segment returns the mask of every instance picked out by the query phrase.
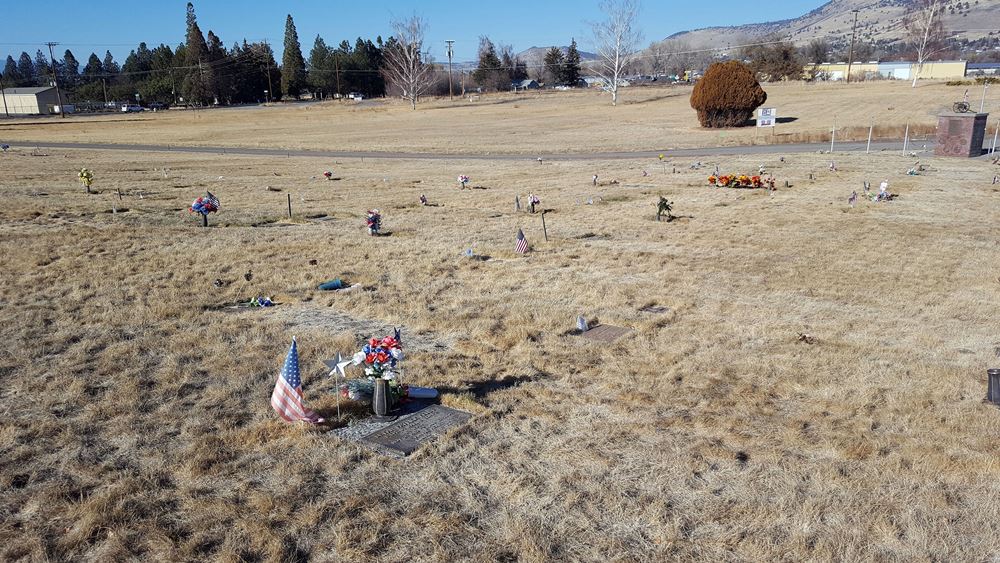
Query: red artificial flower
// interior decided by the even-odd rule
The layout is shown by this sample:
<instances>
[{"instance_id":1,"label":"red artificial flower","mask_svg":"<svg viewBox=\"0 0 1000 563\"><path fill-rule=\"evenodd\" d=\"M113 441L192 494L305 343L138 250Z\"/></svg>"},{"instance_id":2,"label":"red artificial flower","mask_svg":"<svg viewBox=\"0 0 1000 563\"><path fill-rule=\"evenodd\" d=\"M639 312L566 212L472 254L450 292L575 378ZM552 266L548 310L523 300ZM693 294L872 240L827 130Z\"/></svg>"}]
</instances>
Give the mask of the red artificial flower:
<instances>
[{"instance_id":1,"label":"red artificial flower","mask_svg":"<svg viewBox=\"0 0 1000 563\"><path fill-rule=\"evenodd\" d=\"M377 339L373 338L371 338L369 342L369 346L374 349L374 348L378 347L379 343Z\"/></svg>"},{"instance_id":2,"label":"red artificial flower","mask_svg":"<svg viewBox=\"0 0 1000 563\"><path fill-rule=\"evenodd\" d=\"M385 336L382 341L381 344L383 347L390 348L398 347L398 343L393 336Z\"/></svg>"},{"instance_id":3,"label":"red artificial flower","mask_svg":"<svg viewBox=\"0 0 1000 563\"><path fill-rule=\"evenodd\" d=\"M371 353L367 354L365 359L365 363L370 364L374 362L376 358L375 354Z\"/></svg>"},{"instance_id":4,"label":"red artificial flower","mask_svg":"<svg viewBox=\"0 0 1000 563\"><path fill-rule=\"evenodd\" d=\"M384 363L389 360L389 355L384 352L379 351L377 355L375 355L375 360L379 362L380 363Z\"/></svg>"}]
</instances>

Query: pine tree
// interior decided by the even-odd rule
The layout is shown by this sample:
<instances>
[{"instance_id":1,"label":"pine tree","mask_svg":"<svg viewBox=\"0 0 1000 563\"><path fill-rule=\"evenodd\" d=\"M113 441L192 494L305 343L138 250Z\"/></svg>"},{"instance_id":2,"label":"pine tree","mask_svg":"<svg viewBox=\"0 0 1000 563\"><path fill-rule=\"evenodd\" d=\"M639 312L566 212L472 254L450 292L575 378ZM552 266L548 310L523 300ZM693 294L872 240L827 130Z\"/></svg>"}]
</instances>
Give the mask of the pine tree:
<instances>
[{"instance_id":1,"label":"pine tree","mask_svg":"<svg viewBox=\"0 0 1000 563\"><path fill-rule=\"evenodd\" d=\"M507 73L502 67L502 62L498 56L493 42L486 36L480 37L479 57L477 69L473 73L473 79L479 86L487 90L493 89L498 90L506 86L502 83L507 79Z\"/></svg>"},{"instance_id":2,"label":"pine tree","mask_svg":"<svg viewBox=\"0 0 1000 563\"><path fill-rule=\"evenodd\" d=\"M108 49L103 59L102 64L105 74L116 75L120 73L120 68L119 64L115 61L113 56Z\"/></svg>"},{"instance_id":3,"label":"pine tree","mask_svg":"<svg viewBox=\"0 0 1000 563\"><path fill-rule=\"evenodd\" d=\"M82 72L84 80L88 82L101 79L100 77L104 72L103 64L100 58L95 53L91 53L87 63Z\"/></svg>"},{"instance_id":4,"label":"pine tree","mask_svg":"<svg viewBox=\"0 0 1000 563\"><path fill-rule=\"evenodd\" d=\"M79 62L75 57L71 51L67 49L64 54L64 58L60 67L60 80L67 88L71 89L75 87L79 81Z\"/></svg>"},{"instance_id":5,"label":"pine tree","mask_svg":"<svg viewBox=\"0 0 1000 563\"><path fill-rule=\"evenodd\" d=\"M4 82L5 87L15 87L19 86L22 79L18 69L16 61L14 60L12 56L8 55L6 61L5 67L2 74L2 78Z\"/></svg>"},{"instance_id":6,"label":"pine tree","mask_svg":"<svg viewBox=\"0 0 1000 563\"><path fill-rule=\"evenodd\" d=\"M221 103L227 103L231 96L231 88L232 82L231 75L232 69L227 69L227 72L216 72L215 69L219 68L221 63L229 56L220 38L210 30L207 36L208 61L213 70L213 82L211 86L214 98Z\"/></svg>"},{"instance_id":7,"label":"pine tree","mask_svg":"<svg viewBox=\"0 0 1000 563\"><path fill-rule=\"evenodd\" d=\"M553 46L546 53L544 60L545 77L547 82L549 82L553 85L560 83L563 75L563 67L565 60L564 54L560 48Z\"/></svg>"},{"instance_id":8,"label":"pine tree","mask_svg":"<svg viewBox=\"0 0 1000 563\"><path fill-rule=\"evenodd\" d=\"M34 83L36 73L34 63L30 56L26 52L22 52L18 60L18 72L20 77L21 85L25 86Z\"/></svg>"},{"instance_id":9,"label":"pine tree","mask_svg":"<svg viewBox=\"0 0 1000 563\"><path fill-rule=\"evenodd\" d=\"M189 2L187 6L187 27L185 53L185 66L191 67L184 79L182 89L186 100L190 103L198 103L203 104L212 102L212 69L208 62L208 50L207 45L196 19L193 4Z\"/></svg>"},{"instance_id":10,"label":"pine tree","mask_svg":"<svg viewBox=\"0 0 1000 563\"><path fill-rule=\"evenodd\" d=\"M48 59L40 49L37 50L34 65L34 77L36 85L41 86L50 86L52 78L51 73L52 68L49 63Z\"/></svg>"},{"instance_id":11,"label":"pine tree","mask_svg":"<svg viewBox=\"0 0 1000 563\"><path fill-rule=\"evenodd\" d=\"M307 86L306 81L305 62L302 54L296 29L291 15L289 13L286 20L284 43L284 49L281 72L281 87L283 94L297 98L301 95L303 89Z\"/></svg>"},{"instance_id":12,"label":"pine tree","mask_svg":"<svg viewBox=\"0 0 1000 563\"><path fill-rule=\"evenodd\" d=\"M575 86L578 82L580 78L581 68L581 57L574 37L566 53L561 76L560 81L564 84L571 86Z\"/></svg>"}]
</instances>

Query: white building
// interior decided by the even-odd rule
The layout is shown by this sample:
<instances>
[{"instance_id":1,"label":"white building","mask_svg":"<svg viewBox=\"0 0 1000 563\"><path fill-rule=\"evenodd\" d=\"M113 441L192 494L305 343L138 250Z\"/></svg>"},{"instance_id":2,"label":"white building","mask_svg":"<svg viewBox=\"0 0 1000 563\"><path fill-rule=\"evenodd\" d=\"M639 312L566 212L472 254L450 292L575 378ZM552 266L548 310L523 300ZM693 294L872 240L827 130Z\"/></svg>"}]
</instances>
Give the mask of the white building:
<instances>
[{"instance_id":1,"label":"white building","mask_svg":"<svg viewBox=\"0 0 1000 563\"><path fill-rule=\"evenodd\" d=\"M55 87L31 87L29 88L5 88L2 92L2 100L0 104L5 103L7 112L12 116L17 115L42 115L55 113L58 106L58 99Z\"/></svg>"}]
</instances>

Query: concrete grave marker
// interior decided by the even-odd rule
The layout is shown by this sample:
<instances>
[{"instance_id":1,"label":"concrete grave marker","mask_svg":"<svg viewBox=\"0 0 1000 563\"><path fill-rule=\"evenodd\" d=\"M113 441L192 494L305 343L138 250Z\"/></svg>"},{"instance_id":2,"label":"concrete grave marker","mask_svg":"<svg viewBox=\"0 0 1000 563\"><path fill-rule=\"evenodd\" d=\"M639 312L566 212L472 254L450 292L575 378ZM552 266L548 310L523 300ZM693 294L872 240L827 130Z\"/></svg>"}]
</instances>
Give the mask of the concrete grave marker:
<instances>
[{"instance_id":1,"label":"concrete grave marker","mask_svg":"<svg viewBox=\"0 0 1000 563\"><path fill-rule=\"evenodd\" d=\"M613 342L619 338L633 331L628 328L609 325L597 325L580 334L579 336L595 341L609 343Z\"/></svg>"},{"instance_id":2,"label":"concrete grave marker","mask_svg":"<svg viewBox=\"0 0 1000 563\"><path fill-rule=\"evenodd\" d=\"M464 412L439 405L432 405L400 420L365 437L362 441L374 446L377 450L400 457L408 455L424 444L458 426L464 423L471 417L471 413Z\"/></svg>"}]
</instances>

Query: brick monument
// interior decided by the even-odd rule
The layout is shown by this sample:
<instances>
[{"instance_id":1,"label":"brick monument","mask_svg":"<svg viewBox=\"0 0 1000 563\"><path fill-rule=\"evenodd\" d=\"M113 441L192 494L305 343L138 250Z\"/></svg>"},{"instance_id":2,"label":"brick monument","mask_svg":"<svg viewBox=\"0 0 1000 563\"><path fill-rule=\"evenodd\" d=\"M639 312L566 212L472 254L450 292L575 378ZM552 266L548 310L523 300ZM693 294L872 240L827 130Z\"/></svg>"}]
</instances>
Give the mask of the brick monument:
<instances>
[{"instance_id":1,"label":"brick monument","mask_svg":"<svg viewBox=\"0 0 1000 563\"><path fill-rule=\"evenodd\" d=\"M985 136L988 113L945 113L940 115L937 130L937 141L934 153L941 156L964 157L977 157L981 155Z\"/></svg>"}]
</instances>

